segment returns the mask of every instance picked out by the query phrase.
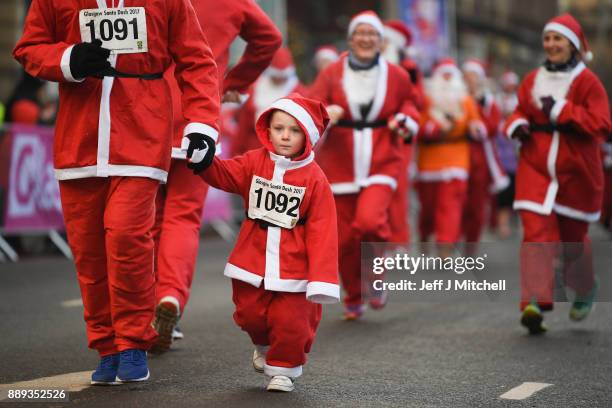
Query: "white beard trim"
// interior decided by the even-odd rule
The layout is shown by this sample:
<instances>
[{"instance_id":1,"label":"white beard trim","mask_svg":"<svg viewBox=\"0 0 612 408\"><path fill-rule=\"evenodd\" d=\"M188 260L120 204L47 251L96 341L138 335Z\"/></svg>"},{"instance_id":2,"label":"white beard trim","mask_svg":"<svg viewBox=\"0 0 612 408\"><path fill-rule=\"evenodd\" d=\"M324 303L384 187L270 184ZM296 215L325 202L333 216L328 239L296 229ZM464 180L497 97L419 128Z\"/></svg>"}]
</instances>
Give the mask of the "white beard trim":
<instances>
[{"instance_id":1,"label":"white beard trim","mask_svg":"<svg viewBox=\"0 0 612 408\"><path fill-rule=\"evenodd\" d=\"M455 118L460 118L464 116L463 103L468 94L465 84L460 76L453 76L448 82L440 75L434 75L426 84L427 94L429 97L432 105L430 111L431 116L443 126L447 120L445 115L449 115Z\"/></svg>"},{"instance_id":2,"label":"white beard trim","mask_svg":"<svg viewBox=\"0 0 612 408\"><path fill-rule=\"evenodd\" d=\"M540 109L542 108L542 103L540 99L543 97L552 96L555 101L565 99L574 78L573 75L573 71L561 72L553 72L547 71L544 67L540 67L536 76L532 92L533 101L536 107Z\"/></svg>"}]
</instances>

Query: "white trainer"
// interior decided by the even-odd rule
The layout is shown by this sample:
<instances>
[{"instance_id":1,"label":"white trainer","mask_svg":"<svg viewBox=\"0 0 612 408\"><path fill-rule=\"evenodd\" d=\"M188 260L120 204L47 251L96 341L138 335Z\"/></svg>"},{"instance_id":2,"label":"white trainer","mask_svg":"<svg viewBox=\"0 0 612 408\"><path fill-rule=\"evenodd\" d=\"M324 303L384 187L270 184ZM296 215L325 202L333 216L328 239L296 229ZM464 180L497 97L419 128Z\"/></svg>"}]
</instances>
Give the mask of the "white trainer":
<instances>
[{"instance_id":1,"label":"white trainer","mask_svg":"<svg viewBox=\"0 0 612 408\"><path fill-rule=\"evenodd\" d=\"M279 375L271 378L267 386L267 391L290 392L294 390L294 383L291 378L286 376Z\"/></svg>"},{"instance_id":2,"label":"white trainer","mask_svg":"<svg viewBox=\"0 0 612 408\"><path fill-rule=\"evenodd\" d=\"M266 360L266 355L257 348L255 348L252 359L253 367L255 371L259 373L263 373L264 371L264 367Z\"/></svg>"}]
</instances>

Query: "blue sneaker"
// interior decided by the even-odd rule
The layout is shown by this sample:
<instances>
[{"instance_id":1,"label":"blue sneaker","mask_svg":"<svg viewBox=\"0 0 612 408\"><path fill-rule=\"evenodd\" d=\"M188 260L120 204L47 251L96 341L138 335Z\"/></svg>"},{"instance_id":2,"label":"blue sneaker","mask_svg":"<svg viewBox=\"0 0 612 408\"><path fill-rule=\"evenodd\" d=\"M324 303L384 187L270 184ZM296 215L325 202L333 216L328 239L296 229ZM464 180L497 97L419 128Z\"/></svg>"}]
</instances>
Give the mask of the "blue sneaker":
<instances>
[{"instance_id":1,"label":"blue sneaker","mask_svg":"<svg viewBox=\"0 0 612 408\"><path fill-rule=\"evenodd\" d=\"M147 363L147 355L144 350L136 349L129 349L121 352L120 355L119 366L117 372L116 380L119 382L138 382L147 380L150 376Z\"/></svg>"},{"instance_id":2,"label":"blue sneaker","mask_svg":"<svg viewBox=\"0 0 612 408\"><path fill-rule=\"evenodd\" d=\"M117 354L109 355L102 357L96 369L92 374L91 379L91 385L117 385L118 383L116 380L117 372L119 365L120 358L118 352Z\"/></svg>"}]
</instances>

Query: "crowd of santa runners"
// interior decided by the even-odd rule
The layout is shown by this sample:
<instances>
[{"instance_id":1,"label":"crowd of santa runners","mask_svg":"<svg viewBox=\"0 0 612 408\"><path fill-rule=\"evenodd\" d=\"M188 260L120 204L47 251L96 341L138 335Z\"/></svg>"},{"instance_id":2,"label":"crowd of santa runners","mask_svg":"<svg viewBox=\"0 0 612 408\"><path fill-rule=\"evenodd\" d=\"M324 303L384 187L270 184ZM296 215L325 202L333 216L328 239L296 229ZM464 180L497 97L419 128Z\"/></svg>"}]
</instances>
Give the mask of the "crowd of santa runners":
<instances>
[{"instance_id":1,"label":"crowd of santa runners","mask_svg":"<svg viewBox=\"0 0 612 408\"><path fill-rule=\"evenodd\" d=\"M291 51L272 21L253 1L227 0L222 7L212 0L171 0L152 2L133 0L83 0L66 5L59 0L33 0L14 53L30 80L59 82L59 108L55 123L54 166L60 189L63 215L83 300L89 348L98 351L101 361L92 375L92 384L112 385L149 379L147 352L163 353L184 336L176 324L186 314L196 267L203 208L210 185L240 196L240 232L223 273L231 280L235 322L254 342L249 368L264 373L269 391L292 391L316 336L323 304L343 301L343 320L354 321L387 305L387 293L363 288L360 260L361 242L393 243L398 248L436 248L430 255L445 257L474 254L485 230L501 241L522 233L519 274L521 278L520 321L532 335L544 333L543 312L553 309L554 265L561 261L568 285L576 292L569 318L578 321L588 316L598 291L587 228L595 221L612 228L612 140L608 97L599 79L587 66L592 57L582 26L569 13L553 17L543 25L541 41L544 62L522 76L506 67L494 71L490 60L442 58L425 70L412 43L412 27L399 20L383 21L374 11L363 11L351 17L342 46L321 44L311 59L318 73L312 83L301 82ZM39 105L34 97L11 100L6 114L14 122L37 123L40 119ZM247 43L240 60L230 67L230 45L239 36Z\"/></svg>"}]
</instances>

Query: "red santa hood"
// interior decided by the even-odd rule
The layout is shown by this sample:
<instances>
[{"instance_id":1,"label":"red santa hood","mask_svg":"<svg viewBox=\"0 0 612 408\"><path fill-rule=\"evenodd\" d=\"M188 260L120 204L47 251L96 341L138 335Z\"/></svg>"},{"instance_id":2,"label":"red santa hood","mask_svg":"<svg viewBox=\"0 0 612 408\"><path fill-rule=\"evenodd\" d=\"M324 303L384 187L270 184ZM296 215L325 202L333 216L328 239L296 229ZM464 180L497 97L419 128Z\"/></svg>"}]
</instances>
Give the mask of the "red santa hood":
<instances>
[{"instance_id":1,"label":"red santa hood","mask_svg":"<svg viewBox=\"0 0 612 408\"><path fill-rule=\"evenodd\" d=\"M321 102L306 98L298 94L294 93L275 102L260 115L256 123L256 133L263 146L270 151L274 153L274 149L270 141L268 132L270 119L272 114L275 110L280 110L287 113L297 120L298 124L306 136L306 145L303 154L293 160L299 161L307 157L313 149L322 136L329 123L329 117L325 108Z\"/></svg>"}]
</instances>

